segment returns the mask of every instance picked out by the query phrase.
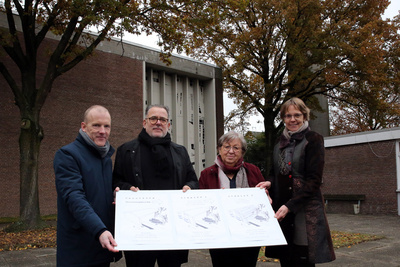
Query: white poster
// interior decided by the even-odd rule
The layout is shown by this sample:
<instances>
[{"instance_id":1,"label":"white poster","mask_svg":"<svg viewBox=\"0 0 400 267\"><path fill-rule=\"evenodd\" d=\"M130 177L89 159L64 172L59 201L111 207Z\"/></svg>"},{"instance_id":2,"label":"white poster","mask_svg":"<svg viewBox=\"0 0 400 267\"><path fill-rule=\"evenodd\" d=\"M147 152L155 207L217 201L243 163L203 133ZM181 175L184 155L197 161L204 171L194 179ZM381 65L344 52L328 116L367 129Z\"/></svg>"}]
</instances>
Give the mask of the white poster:
<instances>
[{"instance_id":1,"label":"white poster","mask_svg":"<svg viewBox=\"0 0 400 267\"><path fill-rule=\"evenodd\" d=\"M259 188L246 188L241 189L188 190L185 194L180 190L170 190L150 191L142 190L135 192L128 190L117 191L116 200L115 239L118 245L117 250L147 250L198 249L281 245L287 244L264 190Z\"/></svg>"}]
</instances>

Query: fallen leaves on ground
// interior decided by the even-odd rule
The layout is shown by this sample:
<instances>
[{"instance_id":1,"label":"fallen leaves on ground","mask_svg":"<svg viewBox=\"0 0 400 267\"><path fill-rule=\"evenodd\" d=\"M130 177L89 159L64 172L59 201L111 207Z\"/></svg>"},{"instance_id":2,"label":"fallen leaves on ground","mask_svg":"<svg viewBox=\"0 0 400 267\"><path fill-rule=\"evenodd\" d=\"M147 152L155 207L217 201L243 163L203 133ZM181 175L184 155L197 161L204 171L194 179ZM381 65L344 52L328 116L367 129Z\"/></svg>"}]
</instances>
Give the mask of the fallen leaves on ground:
<instances>
[{"instance_id":1,"label":"fallen leaves on ground","mask_svg":"<svg viewBox=\"0 0 400 267\"><path fill-rule=\"evenodd\" d=\"M333 243L334 248L346 247L350 248L352 246L360 243L369 241L378 240L384 238L383 236L379 236L366 234L356 233L352 233L336 231L331 231L331 232Z\"/></svg>"},{"instance_id":2,"label":"fallen leaves on ground","mask_svg":"<svg viewBox=\"0 0 400 267\"><path fill-rule=\"evenodd\" d=\"M40 229L9 233L4 231L0 231L0 251L5 251L24 250L33 248L37 248L56 247L56 227L52 226L51 227Z\"/></svg>"},{"instance_id":3,"label":"fallen leaves on ground","mask_svg":"<svg viewBox=\"0 0 400 267\"><path fill-rule=\"evenodd\" d=\"M25 231L12 233L8 233L4 231L0 231L0 251L6 251L23 250L35 248L56 247L56 226L52 226L42 229ZM359 243L381 239L384 237L380 236L366 234L331 231L334 248L346 247L350 247ZM260 250L259 261L277 261L274 259L269 259L264 256L264 247Z\"/></svg>"}]
</instances>

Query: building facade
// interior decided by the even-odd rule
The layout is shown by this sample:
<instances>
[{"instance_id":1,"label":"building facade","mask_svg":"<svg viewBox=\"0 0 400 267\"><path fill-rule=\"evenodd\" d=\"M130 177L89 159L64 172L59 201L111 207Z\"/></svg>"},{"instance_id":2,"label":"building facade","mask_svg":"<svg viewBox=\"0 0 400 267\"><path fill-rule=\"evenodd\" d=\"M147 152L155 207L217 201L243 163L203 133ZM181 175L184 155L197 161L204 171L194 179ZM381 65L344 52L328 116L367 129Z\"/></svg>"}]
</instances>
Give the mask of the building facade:
<instances>
[{"instance_id":1,"label":"building facade","mask_svg":"<svg viewBox=\"0 0 400 267\"><path fill-rule=\"evenodd\" d=\"M41 112L41 124L45 133L40 149L39 178L39 188L40 210L42 215L56 214L56 196L53 160L55 152L61 147L71 142L76 138L85 110L92 105L97 104L104 105L111 112L112 124L110 143L116 148L123 143L137 137L142 128L145 107L150 104L164 104L170 106L172 140L183 145L187 148L197 174L205 167L211 165L215 158L217 138L223 133L223 94L221 70L214 65L179 56L171 56L172 64L168 66L160 61L158 50L127 42L122 45L116 39L100 43L94 54L63 75L57 78ZM5 193L0 194L0 217L19 217L19 187L20 183L19 170L19 147L18 143L20 119L19 109L14 103L14 96L3 76L0 76L0 138L3 144L0 148L0 182ZM48 49L56 45L57 39L49 36L38 56L38 79L42 78L48 57ZM1 50L0 55L14 74L19 71ZM0 17L0 27L6 27L4 19Z\"/></svg>"},{"instance_id":2,"label":"building facade","mask_svg":"<svg viewBox=\"0 0 400 267\"><path fill-rule=\"evenodd\" d=\"M327 196L327 212L340 213L386 214L400 215L399 209L400 205L400 127L397 128L387 129L344 135L339 136L325 137L325 143L326 159L324 171L322 191ZM359 204L359 210L353 206Z\"/></svg>"}]
</instances>

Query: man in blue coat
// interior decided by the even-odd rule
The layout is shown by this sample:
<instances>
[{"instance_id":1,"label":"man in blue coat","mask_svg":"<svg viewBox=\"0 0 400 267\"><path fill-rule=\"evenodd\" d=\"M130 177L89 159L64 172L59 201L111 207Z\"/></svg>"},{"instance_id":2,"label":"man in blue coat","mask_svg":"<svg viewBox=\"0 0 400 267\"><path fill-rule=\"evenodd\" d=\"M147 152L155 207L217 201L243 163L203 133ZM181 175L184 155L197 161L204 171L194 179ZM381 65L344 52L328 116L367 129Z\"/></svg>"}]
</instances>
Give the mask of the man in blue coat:
<instances>
[{"instance_id":1,"label":"man in blue coat","mask_svg":"<svg viewBox=\"0 0 400 267\"><path fill-rule=\"evenodd\" d=\"M120 146L117 151L113 175L113 185L119 190L131 190L136 191L140 189L147 190L172 190L177 189L185 191L198 188L198 180L194 170L187 151L185 147L172 142L168 131L170 127L169 115L169 111L168 107L161 105L151 105L146 108L145 115L143 122L143 128L137 139L128 142ZM156 262L161 267L179 267L184 263L188 261L188 250L167 250L165 251L124 251L124 254L127 267L154 267Z\"/></svg>"},{"instance_id":2,"label":"man in blue coat","mask_svg":"<svg viewBox=\"0 0 400 267\"><path fill-rule=\"evenodd\" d=\"M101 106L96 105L91 107L85 112L83 121L76 140L57 151L54 160L54 168L56 180L58 214L57 223L57 266L94 266L98 267L109 266L111 262L121 259L121 254L115 247L117 245L111 233L114 227L114 214L112 180L112 164L111 157L114 152L108 141L111 128L111 117L107 109Z\"/></svg>"}]
</instances>

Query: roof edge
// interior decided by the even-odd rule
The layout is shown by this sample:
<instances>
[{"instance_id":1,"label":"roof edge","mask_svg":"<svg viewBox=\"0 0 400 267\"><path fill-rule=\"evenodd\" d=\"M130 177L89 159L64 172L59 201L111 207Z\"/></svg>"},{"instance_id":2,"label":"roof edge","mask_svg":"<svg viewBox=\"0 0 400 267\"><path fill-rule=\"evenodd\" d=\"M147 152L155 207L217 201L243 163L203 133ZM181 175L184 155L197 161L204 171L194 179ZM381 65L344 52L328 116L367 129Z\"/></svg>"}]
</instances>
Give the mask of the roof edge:
<instances>
[{"instance_id":1,"label":"roof edge","mask_svg":"<svg viewBox=\"0 0 400 267\"><path fill-rule=\"evenodd\" d=\"M332 147L350 145L375 142L383 141L400 139L400 127L396 127L392 128L363 132L350 134L335 136L325 137L324 139L325 147Z\"/></svg>"}]
</instances>

